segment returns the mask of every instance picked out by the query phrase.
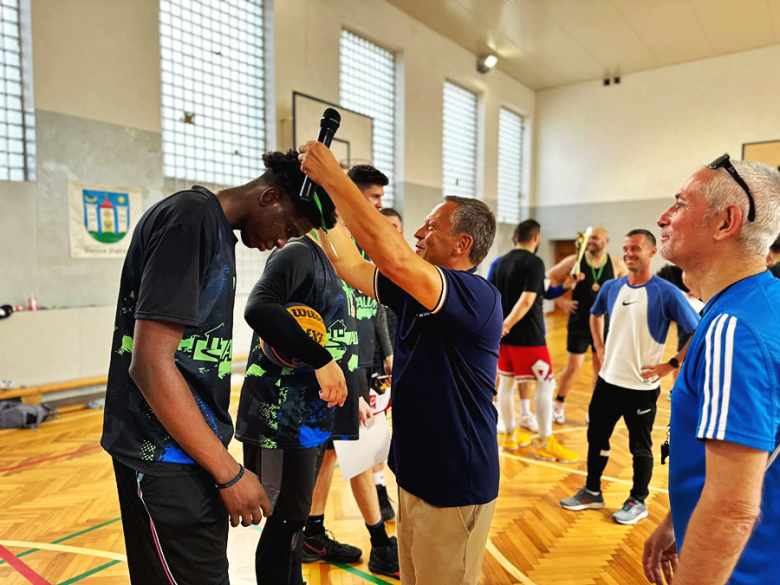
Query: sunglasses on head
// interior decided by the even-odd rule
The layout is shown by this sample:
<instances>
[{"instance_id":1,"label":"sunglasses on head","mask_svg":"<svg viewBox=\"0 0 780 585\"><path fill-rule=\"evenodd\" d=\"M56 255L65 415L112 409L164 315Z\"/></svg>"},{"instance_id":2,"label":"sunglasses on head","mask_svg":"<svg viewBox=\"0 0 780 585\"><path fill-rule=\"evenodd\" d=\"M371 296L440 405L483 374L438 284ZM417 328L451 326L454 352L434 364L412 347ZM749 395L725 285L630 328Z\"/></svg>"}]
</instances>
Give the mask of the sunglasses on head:
<instances>
[{"instance_id":1,"label":"sunglasses on head","mask_svg":"<svg viewBox=\"0 0 780 585\"><path fill-rule=\"evenodd\" d=\"M735 169L730 160L730 156L726 153L708 165L709 168L715 170L723 168L727 171L739 186L743 189L747 196L749 201L749 210L747 218L751 222L755 220L755 205L753 197L749 187Z\"/></svg>"}]
</instances>

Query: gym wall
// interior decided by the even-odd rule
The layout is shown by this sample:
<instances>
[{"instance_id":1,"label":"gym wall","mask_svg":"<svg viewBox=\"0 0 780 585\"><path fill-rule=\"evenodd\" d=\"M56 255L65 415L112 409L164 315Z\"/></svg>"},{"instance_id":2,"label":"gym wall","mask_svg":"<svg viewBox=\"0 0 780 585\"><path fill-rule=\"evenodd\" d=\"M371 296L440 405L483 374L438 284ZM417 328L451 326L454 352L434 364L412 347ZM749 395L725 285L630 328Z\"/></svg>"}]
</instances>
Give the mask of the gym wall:
<instances>
[{"instance_id":1,"label":"gym wall","mask_svg":"<svg viewBox=\"0 0 780 585\"><path fill-rule=\"evenodd\" d=\"M73 181L141 188L146 207L185 184L165 179L162 173L160 71L157 0L32 0L33 65L37 138L37 183L0 182L0 301L19 305L33 291L42 307L64 307L58 310L16 314L3 322L0 338L0 377L29 385L106 374L122 260L76 260L69 256L67 183ZM295 146L284 141L283 122L292 116L292 94L295 90L337 103L339 99L339 37L342 26L399 53L400 69L396 192L399 196L409 243L431 208L441 200L442 91L445 79L480 93L481 157L484 169L478 181L484 200L495 209L499 106L506 105L526 115L527 162L534 128L534 93L498 70L483 76L476 71L476 57L382 0L277 0L274 10L275 93L278 149ZM248 354L250 333L243 320L244 297L236 300L234 355ZM513 226L502 227L489 260L507 249ZM530 190L530 168L526 180Z\"/></svg>"},{"instance_id":2,"label":"gym wall","mask_svg":"<svg viewBox=\"0 0 780 585\"><path fill-rule=\"evenodd\" d=\"M661 236L655 221L673 203L673 196L693 173L725 152L740 160L743 143L780 139L780 79L777 75L780 46L707 59L623 76L619 85L604 86L600 80L538 92L534 157L535 187L533 200L535 218L542 223L545 240L541 249L546 263L554 259L551 239L572 239L574 232L596 224L608 227L612 235L610 253L620 254L623 235L633 228L646 228ZM666 262L658 256L653 266L659 268Z\"/></svg>"}]
</instances>

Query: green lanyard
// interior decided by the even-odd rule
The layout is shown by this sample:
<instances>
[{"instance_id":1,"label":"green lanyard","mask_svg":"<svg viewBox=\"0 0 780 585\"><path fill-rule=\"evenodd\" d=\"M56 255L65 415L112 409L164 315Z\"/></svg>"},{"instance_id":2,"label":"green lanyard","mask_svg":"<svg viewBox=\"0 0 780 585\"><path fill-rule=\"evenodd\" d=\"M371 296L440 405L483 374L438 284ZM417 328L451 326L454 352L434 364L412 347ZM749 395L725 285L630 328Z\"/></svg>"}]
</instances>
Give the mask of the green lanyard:
<instances>
[{"instance_id":1,"label":"green lanyard","mask_svg":"<svg viewBox=\"0 0 780 585\"><path fill-rule=\"evenodd\" d=\"M518 249L522 249L532 254L535 254L532 250L520 244L517 244Z\"/></svg>"},{"instance_id":2,"label":"green lanyard","mask_svg":"<svg viewBox=\"0 0 780 585\"><path fill-rule=\"evenodd\" d=\"M599 280L603 272L605 266L607 262L607 258L605 257L597 273L596 271L591 263L589 264L594 281L594 284L598 283ZM592 262L592 255L591 260Z\"/></svg>"}]
</instances>

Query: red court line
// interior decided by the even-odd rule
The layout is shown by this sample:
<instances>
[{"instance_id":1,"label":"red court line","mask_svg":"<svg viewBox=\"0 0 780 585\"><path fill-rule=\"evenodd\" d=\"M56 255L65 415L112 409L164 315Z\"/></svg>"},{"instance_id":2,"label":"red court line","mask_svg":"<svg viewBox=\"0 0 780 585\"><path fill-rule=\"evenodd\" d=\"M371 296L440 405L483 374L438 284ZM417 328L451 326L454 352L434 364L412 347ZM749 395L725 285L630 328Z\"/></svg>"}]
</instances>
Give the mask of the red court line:
<instances>
[{"instance_id":1,"label":"red court line","mask_svg":"<svg viewBox=\"0 0 780 585\"><path fill-rule=\"evenodd\" d=\"M34 585L51 585L51 583L42 577L2 545L0 545L0 558L4 559L13 568L27 580Z\"/></svg>"},{"instance_id":2,"label":"red court line","mask_svg":"<svg viewBox=\"0 0 780 585\"><path fill-rule=\"evenodd\" d=\"M92 445L94 446L87 447L71 452L63 454L35 460L4 468L0 468L0 473L11 471L35 465L45 462L83 454L101 448L101 445Z\"/></svg>"}]
</instances>

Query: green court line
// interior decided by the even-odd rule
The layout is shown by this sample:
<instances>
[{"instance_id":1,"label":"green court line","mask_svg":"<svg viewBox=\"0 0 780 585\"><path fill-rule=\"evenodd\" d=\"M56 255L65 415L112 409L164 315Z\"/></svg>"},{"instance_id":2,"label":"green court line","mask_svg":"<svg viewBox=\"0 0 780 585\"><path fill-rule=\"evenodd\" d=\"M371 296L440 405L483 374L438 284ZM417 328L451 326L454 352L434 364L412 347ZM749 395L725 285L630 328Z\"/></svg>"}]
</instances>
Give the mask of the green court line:
<instances>
[{"instance_id":1,"label":"green court line","mask_svg":"<svg viewBox=\"0 0 780 585\"><path fill-rule=\"evenodd\" d=\"M354 574L371 583L381 585L393 585L401 582L399 581L387 581L374 576L374 575L367 573L349 565L339 563L327 562L330 564L350 573Z\"/></svg>"},{"instance_id":2,"label":"green court line","mask_svg":"<svg viewBox=\"0 0 780 585\"><path fill-rule=\"evenodd\" d=\"M58 585L70 585L111 567L121 562L122 561L114 560L88 571L65 581L64 581Z\"/></svg>"},{"instance_id":3,"label":"green court line","mask_svg":"<svg viewBox=\"0 0 780 585\"><path fill-rule=\"evenodd\" d=\"M395 585L401 581L387 581L379 578L373 575L346 564L327 561L322 561L328 564L358 576L367 581L376 585ZM258 532L262 533L262 528L254 525L250 527ZM64 583L59 585L65 585Z\"/></svg>"},{"instance_id":4,"label":"green court line","mask_svg":"<svg viewBox=\"0 0 780 585\"><path fill-rule=\"evenodd\" d=\"M66 541L98 529L121 520L121 516L117 518L113 519L75 533L66 536L50 542L49 544L59 544ZM41 549L33 548L16 555L18 557L22 557L40 550ZM0 560L0 566L6 562L1 560Z\"/></svg>"}]
</instances>

